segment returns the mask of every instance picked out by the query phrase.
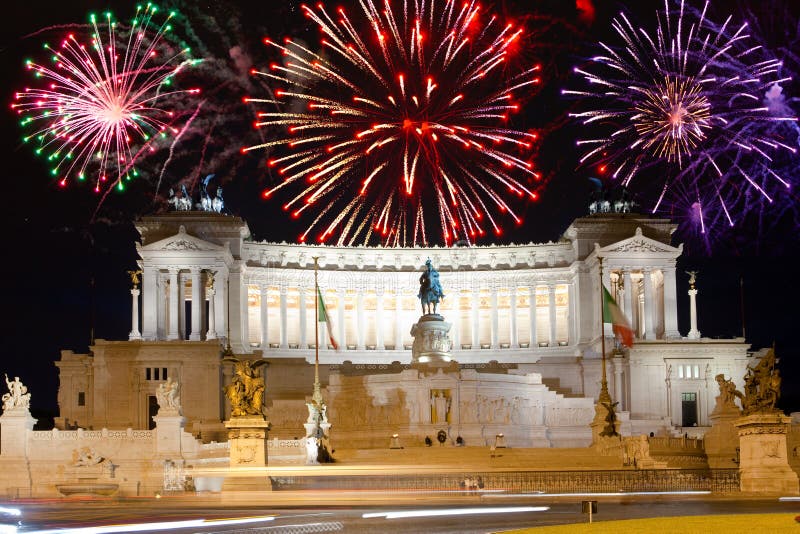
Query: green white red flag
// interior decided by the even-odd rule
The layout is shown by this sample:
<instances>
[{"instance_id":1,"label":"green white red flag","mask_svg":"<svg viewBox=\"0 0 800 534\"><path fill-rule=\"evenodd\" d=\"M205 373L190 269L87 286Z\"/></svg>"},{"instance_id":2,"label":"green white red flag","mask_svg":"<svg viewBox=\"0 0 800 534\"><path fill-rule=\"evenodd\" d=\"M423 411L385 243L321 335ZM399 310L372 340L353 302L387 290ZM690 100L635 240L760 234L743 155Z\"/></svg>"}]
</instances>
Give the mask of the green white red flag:
<instances>
[{"instance_id":1,"label":"green white red flag","mask_svg":"<svg viewBox=\"0 0 800 534\"><path fill-rule=\"evenodd\" d=\"M335 351L339 349L339 346L333 335L334 330L319 287L317 287L318 297L318 322L325 323L330 343L334 347Z\"/></svg>"},{"instance_id":2,"label":"green white red flag","mask_svg":"<svg viewBox=\"0 0 800 534\"><path fill-rule=\"evenodd\" d=\"M627 347L631 347L634 340L633 331L626 317L604 285L603 286L603 323L612 323L612 330L621 344Z\"/></svg>"}]
</instances>

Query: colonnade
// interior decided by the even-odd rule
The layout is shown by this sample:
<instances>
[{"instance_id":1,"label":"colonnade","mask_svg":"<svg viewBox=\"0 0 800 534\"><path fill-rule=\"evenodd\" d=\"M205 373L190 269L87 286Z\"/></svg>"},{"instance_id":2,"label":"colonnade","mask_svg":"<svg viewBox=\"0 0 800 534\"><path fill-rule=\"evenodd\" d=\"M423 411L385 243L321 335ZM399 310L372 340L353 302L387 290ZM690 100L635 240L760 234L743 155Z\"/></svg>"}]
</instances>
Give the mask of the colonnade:
<instances>
[{"instance_id":1,"label":"colonnade","mask_svg":"<svg viewBox=\"0 0 800 534\"><path fill-rule=\"evenodd\" d=\"M438 310L452 326L451 338L455 349L526 348L531 346L550 347L574 343L576 339L574 292L573 284L551 284L509 288L497 287L475 290L451 290ZM341 348L355 350L396 350L411 347L410 328L421 314L416 296L409 292L375 288L366 290L352 291L334 288L322 293L334 330L333 334ZM276 349L305 348L314 346L314 296L312 288L286 284L276 285L263 283L248 285L248 337L251 346ZM320 324L320 349L326 349L328 336L324 324Z\"/></svg>"}]
</instances>

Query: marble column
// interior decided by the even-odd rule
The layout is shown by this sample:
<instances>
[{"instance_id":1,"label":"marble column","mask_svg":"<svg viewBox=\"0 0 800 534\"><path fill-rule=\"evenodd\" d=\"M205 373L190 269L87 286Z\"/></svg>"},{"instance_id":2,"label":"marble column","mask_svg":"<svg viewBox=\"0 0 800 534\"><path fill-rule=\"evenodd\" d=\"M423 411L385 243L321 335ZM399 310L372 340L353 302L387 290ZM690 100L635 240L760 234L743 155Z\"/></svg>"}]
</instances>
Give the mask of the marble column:
<instances>
[{"instance_id":1,"label":"marble column","mask_svg":"<svg viewBox=\"0 0 800 534\"><path fill-rule=\"evenodd\" d=\"M655 297L652 285L652 273L651 269L643 270L644 281L643 279L644 293L645 315L645 339L651 340L656 338L655 329L654 296Z\"/></svg>"},{"instance_id":2,"label":"marble column","mask_svg":"<svg viewBox=\"0 0 800 534\"><path fill-rule=\"evenodd\" d=\"M265 283L260 286L260 310L261 332L261 344L262 352L269 350L269 316L268 287Z\"/></svg>"},{"instance_id":3,"label":"marble column","mask_svg":"<svg viewBox=\"0 0 800 534\"><path fill-rule=\"evenodd\" d=\"M568 337L567 341L569 345L575 345L577 342L577 337L576 330L577 332L578 315L576 299L575 282L573 281L568 284Z\"/></svg>"},{"instance_id":4,"label":"marble column","mask_svg":"<svg viewBox=\"0 0 800 534\"><path fill-rule=\"evenodd\" d=\"M529 288L529 302L530 344L530 348L534 348L538 347L537 330L537 314L536 291L536 286L532 284Z\"/></svg>"},{"instance_id":5,"label":"marble column","mask_svg":"<svg viewBox=\"0 0 800 534\"><path fill-rule=\"evenodd\" d=\"M279 289L280 293L280 348L284 349L288 348L288 321L287 298L288 289L286 285L281 284Z\"/></svg>"},{"instance_id":6,"label":"marble column","mask_svg":"<svg viewBox=\"0 0 800 534\"><path fill-rule=\"evenodd\" d=\"M395 350L403 350L402 332L402 294L399 289L395 291L395 329L394 333L395 341Z\"/></svg>"},{"instance_id":7,"label":"marble column","mask_svg":"<svg viewBox=\"0 0 800 534\"><path fill-rule=\"evenodd\" d=\"M305 287L298 287L298 296L299 342L299 348L306 349L308 345L307 340L307 320L306 297L306 292Z\"/></svg>"},{"instance_id":8,"label":"marble column","mask_svg":"<svg viewBox=\"0 0 800 534\"><path fill-rule=\"evenodd\" d=\"M364 302L364 295L362 291L358 291L356 294L356 330L357 350L365 350L365 340L366 336L365 325Z\"/></svg>"},{"instance_id":9,"label":"marble column","mask_svg":"<svg viewBox=\"0 0 800 534\"><path fill-rule=\"evenodd\" d=\"M376 350L385 350L383 331L383 327L384 323L383 319L384 315L384 291L382 287L378 287L376 290L376 303L375 324L376 346Z\"/></svg>"},{"instance_id":10,"label":"marble column","mask_svg":"<svg viewBox=\"0 0 800 534\"><path fill-rule=\"evenodd\" d=\"M480 292L478 288L473 288L471 305L472 327L472 349L480 349L480 339L479 316Z\"/></svg>"},{"instance_id":11,"label":"marble column","mask_svg":"<svg viewBox=\"0 0 800 534\"><path fill-rule=\"evenodd\" d=\"M690 330L687 336L690 339L699 339L701 336L697 326L697 315L696 296L698 292L696 289L691 289L687 292L690 298Z\"/></svg>"},{"instance_id":12,"label":"marble column","mask_svg":"<svg viewBox=\"0 0 800 534\"><path fill-rule=\"evenodd\" d=\"M179 299L178 280L179 276L178 269L169 269L169 324L167 338L169 340L175 340L179 339Z\"/></svg>"},{"instance_id":13,"label":"marble column","mask_svg":"<svg viewBox=\"0 0 800 534\"><path fill-rule=\"evenodd\" d=\"M608 290L612 297L614 296L611 285L611 270L612 270L610 266L605 266L603 270L602 278L602 282L606 290ZM603 332L606 337L613 337L612 325L603 321ZM598 295L598 297L603 294L602 290Z\"/></svg>"},{"instance_id":14,"label":"marble column","mask_svg":"<svg viewBox=\"0 0 800 534\"><path fill-rule=\"evenodd\" d=\"M206 335L206 339L209 340L217 339L216 326L216 312L215 301L216 289L212 286L207 289L208 305L208 330Z\"/></svg>"},{"instance_id":15,"label":"marble column","mask_svg":"<svg viewBox=\"0 0 800 534\"><path fill-rule=\"evenodd\" d=\"M158 270L150 266L143 266L143 270L141 291L142 327L141 337L147 340L153 340L158 339L158 324L160 305L161 307L159 288L159 274Z\"/></svg>"},{"instance_id":16,"label":"marble column","mask_svg":"<svg viewBox=\"0 0 800 534\"><path fill-rule=\"evenodd\" d=\"M663 291L664 297L664 319L665 337L668 339L680 339L681 335L678 329L677 307L676 271L675 267L667 267L662 270L664 281Z\"/></svg>"},{"instance_id":17,"label":"marble column","mask_svg":"<svg viewBox=\"0 0 800 534\"><path fill-rule=\"evenodd\" d=\"M626 407L623 397L623 386L622 382L623 366L623 358L617 356L611 359L613 363L614 381L614 400L619 402L618 411L624 411Z\"/></svg>"},{"instance_id":18,"label":"marble column","mask_svg":"<svg viewBox=\"0 0 800 534\"><path fill-rule=\"evenodd\" d=\"M203 301L201 279L201 273L199 268L191 268L192 295L191 310L192 315L191 322L191 330L189 339L195 341L201 340L202 310L201 304Z\"/></svg>"},{"instance_id":19,"label":"marble column","mask_svg":"<svg viewBox=\"0 0 800 534\"><path fill-rule=\"evenodd\" d=\"M557 330L556 319L557 321L556 306L556 284L548 284L549 310L549 346L553 347L557 346L557 339L556 334Z\"/></svg>"},{"instance_id":20,"label":"marble column","mask_svg":"<svg viewBox=\"0 0 800 534\"><path fill-rule=\"evenodd\" d=\"M138 340L143 339L139 330L139 299L140 291L137 287L131 288L132 302L132 328L129 334L129 340Z\"/></svg>"},{"instance_id":21,"label":"marble column","mask_svg":"<svg viewBox=\"0 0 800 534\"><path fill-rule=\"evenodd\" d=\"M490 290L490 301L491 333L490 340L492 349L496 349L499 348L499 328L498 305L498 291L496 285L493 285Z\"/></svg>"},{"instance_id":22,"label":"marble column","mask_svg":"<svg viewBox=\"0 0 800 534\"><path fill-rule=\"evenodd\" d=\"M169 330L168 318L169 316L169 294L170 290L168 282L168 273L163 273L159 272L156 279L158 286L158 295L157 300L158 308L157 313L158 313L155 339L162 340L167 339Z\"/></svg>"},{"instance_id":23,"label":"marble column","mask_svg":"<svg viewBox=\"0 0 800 534\"><path fill-rule=\"evenodd\" d=\"M346 291L337 288L336 292L338 304L337 315L338 319L339 337L337 341L339 345L343 350L347 349L348 341L346 337L345 311L346 297Z\"/></svg>"},{"instance_id":24,"label":"marble column","mask_svg":"<svg viewBox=\"0 0 800 534\"><path fill-rule=\"evenodd\" d=\"M624 312L635 334L638 334L638 330L636 329L634 320L635 318L635 302L638 302L638 299L634 299L634 293L635 295L634 286L631 277L631 272L629 268L626 268L623 272L624 296Z\"/></svg>"},{"instance_id":25,"label":"marble column","mask_svg":"<svg viewBox=\"0 0 800 534\"><path fill-rule=\"evenodd\" d=\"M181 272L178 272L178 333L179 339L186 339L186 285L185 274Z\"/></svg>"},{"instance_id":26,"label":"marble column","mask_svg":"<svg viewBox=\"0 0 800 534\"><path fill-rule=\"evenodd\" d=\"M517 325L517 289L515 285L510 288L510 309L509 313L510 337L510 348L519 348Z\"/></svg>"}]
</instances>

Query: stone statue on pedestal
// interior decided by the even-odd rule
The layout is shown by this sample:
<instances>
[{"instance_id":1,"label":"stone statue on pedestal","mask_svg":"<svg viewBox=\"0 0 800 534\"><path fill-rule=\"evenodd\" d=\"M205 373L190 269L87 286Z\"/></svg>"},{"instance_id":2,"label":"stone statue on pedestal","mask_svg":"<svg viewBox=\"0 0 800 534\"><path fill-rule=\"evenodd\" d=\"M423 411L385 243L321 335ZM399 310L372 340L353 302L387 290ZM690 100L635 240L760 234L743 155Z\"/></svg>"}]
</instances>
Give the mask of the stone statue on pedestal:
<instances>
[{"instance_id":1,"label":"stone statue on pedestal","mask_svg":"<svg viewBox=\"0 0 800 534\"><path fill-rule=\"evenodd\" d=\"M9 392L4 394L2 397L3 405L3 410L7 411L19 409L29 409L30 405L30 394L27 388L19 379L19 377L14 377L14 381L10 381L7 375L5 375L5 379Z\"/></svg>"},{"instance_id":2,"label":"stone statue on pedestal","mask_svg":"<svg viewBox=\"0 0 800 534\"><path fill-rule=\"evenodd\" d=\"M775 407L780 395L781 378L779 372L775 367L776 362L774 349L770 349L759 361L755 367L748 367L744 380L745 382L743 404L743 412L745 416L756 413L771 413L780 411Z\"/></svg>"},{"instance_id":3,"label":"stone statue on pedestal","mask_svg":"<svg viewBox=\"0 0 800 534\"><path fill-rule=\"evenodd\" d=\"M422 311L423 315L436 314L436 308L440 300L444 298L444 294L439 279L439 272L433 267L430 258L426 262L426 269L420 277L420 288L418 296L421 302Z\"/></svg>"},{"instance_id":4,"label":"stone statue on pedestal","mask_svg":"<svg viewBox=\"0 0 800 534\"><path fill-rule=\"evenodd\" d=\"M248 360L241 360L231 357L225 357L222 361L235 363L235 373L231 383L224 387L225 394L231 403L231 416L236 417L254 415L263 416L262 404L265 391L265 382L258 370L263 365L267 364L267 360L259 360L255 362Z\"/></svg>"},{"instance_id":5,"label":"stone statue on pedestal","mask_svg":"<svg viewBox=\"0 0 800 534\"><path fill-rule=\"evenodd\" d=\"M159 407L159 415L163 412L171 412L181 414L180 387L178 382L174 381L169 377L166 382L159 384L156 391L156 397Z\"/></svg>"},{"instance_id":6,"label":"stone statue on pedestal","mask_svg":"<svg viewBox=\"0 0 800 534\"><path fill-rule=\"evenodd\" d=\"M718 384L720 393L716 398L716 405L712 413L718 413L732 411L737 413L741 412L735 402L735 398L739 398L743 403L744 399L744 396L741 392L737 390L735 385L731 379L726 380L723 374L718 374L715 378Z\"/></svg>"}]
</instances>

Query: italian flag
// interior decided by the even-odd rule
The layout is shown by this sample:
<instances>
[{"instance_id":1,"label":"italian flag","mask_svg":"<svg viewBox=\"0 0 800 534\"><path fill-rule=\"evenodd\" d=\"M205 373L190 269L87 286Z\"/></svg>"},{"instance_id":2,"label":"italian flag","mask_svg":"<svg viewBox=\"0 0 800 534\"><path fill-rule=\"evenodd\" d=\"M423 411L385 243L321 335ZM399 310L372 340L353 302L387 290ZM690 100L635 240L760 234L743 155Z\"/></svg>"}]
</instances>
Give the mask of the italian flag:
<instances>
[{"instance_id":1,"label":"italian flag","mask_svg":"<svg viewBox=\"0 0 800 534\"><path fill-rule=\"evenodd\" d=\"M631 347L633 343L633 331L626 317L604 285L603 286L603 323L611 323L614 334L620 340L621 344L627 347Z\"/></svg>"},{"instance_id":2,"label":"italian flag","mask_svg":"<svg viewBox=\"0 0 800 534\"><path fill-rule=\"evenodd\" d=\"M318 297L318 322L325 323L330 343L336 351L340 348L334 337L333 332L333 327L328 313L319 287L317 287Z\"/></svg>"}]
</instances>

